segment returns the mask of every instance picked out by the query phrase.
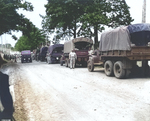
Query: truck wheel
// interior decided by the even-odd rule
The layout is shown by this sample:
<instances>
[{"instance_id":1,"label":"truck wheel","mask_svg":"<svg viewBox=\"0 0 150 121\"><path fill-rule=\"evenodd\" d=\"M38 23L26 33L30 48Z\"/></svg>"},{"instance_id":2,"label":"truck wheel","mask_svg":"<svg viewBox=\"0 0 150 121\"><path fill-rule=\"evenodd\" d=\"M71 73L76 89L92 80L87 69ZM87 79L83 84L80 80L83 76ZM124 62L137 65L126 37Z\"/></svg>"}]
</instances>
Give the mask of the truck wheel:
<instances>
[{"instance_id":1,"label":"truck wheel","mask_svg":"<svg viewBox=\"0 0 150 121\"><path fill-rule=\"evenodd\" d=\"M112 76L113 74L113 65L112 61L109 60L105 62L104 67L105 74L108 76Z\"/></svg>"},{"instance_id":2,"label":"truck wheel","mask_svg":"<svg viewBox=\"0 0 150 121\"><path fill-rule=\"evenodd\" d=\"M121 61L117 61L114 65L114 74L116 78L120 79L125 77L125 69L123 69L123 63Z\"/></svg>"},{"instance_id":3,"label":"truck wheel","mask_svg":"<svg viewBox=\"0 0 150 121\"><path fill-rule=\"evenodd\" d=\"M94 66L92 62L89 62L87 68L88 66L88 71L91 72L95 71L94 70Z\"/></svg>"}]
</instances>

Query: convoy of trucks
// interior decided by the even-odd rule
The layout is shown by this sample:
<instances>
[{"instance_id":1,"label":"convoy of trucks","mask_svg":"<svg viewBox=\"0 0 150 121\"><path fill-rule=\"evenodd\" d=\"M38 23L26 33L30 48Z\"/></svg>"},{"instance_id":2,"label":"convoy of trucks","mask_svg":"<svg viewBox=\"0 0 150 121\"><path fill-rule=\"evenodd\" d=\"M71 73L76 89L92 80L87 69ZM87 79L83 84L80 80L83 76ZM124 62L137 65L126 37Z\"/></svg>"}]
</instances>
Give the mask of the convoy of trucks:
<instances>
[{"instance_id":1,"label":"convoy of trucks","mask_svg":"<svg viewBox=\"0 0 150 121\"><path fill-rule=\"evenodd\" d=\"M83 66L87 66L88 56L89 58L88 53L88 52L91 48L93 44L93 40L89 38L79 37L81 38L76 38L71 40L64 43L64 52L61 59L61 64L62 66L64 62L65 64L66 65L64 66L69 67L70 64L69 55L70 52L73 51L76 53L77 57L76 61L76 65L79 64L81 64Z\"/></svg>"},{"instance_id":2,"label":"convoy of trucks","mask_svg":"<svg viewBox=\"0 0 150 121\"><path fill-rule=\"evenodd\" d=\"M89 50L90 51L93 44L93 40L89 38L79 37L81 38L75 38L62 44L57 44L46 47L41 48L39 55L40 60L42 61L46 58L47 63L59 63L60 61L61 67L64 63L66 67L69 67L70 63L69 57L69 53L73 51L75 52L77 56L76 63L75 65L79 65L86 66L90 72L94 71L95 66L100 66L104 68L104 71L107 76L113 76L113 75L117 78L127 78L134 68L137 67L137 62L141 61L142 74L143 72L145 76L149 74L149 67L148 62L150 59L150 24L142 23L141 24L137 24L121 27L119 27L113 30L106 32L102 33L98 49L94 50L92 54L89 54ZM30 56L32 54L27 54L27 51L22 51L22 57L21 62L25 61L24 60L32 62L32 60Z\"/></svg>"},{"instance_id":3,"label":"convoy of trucks","mask_svg":"<svg viewBox=\"0 0 150 121\"><path fill-rule=\"evenodd\" d=\"M89 58L88 63L88 69L91 73L93 71L95 66L100 66L104 67L105 74L108 76L116 75L114 76L117 78L124 78L128 77L131 72L133 68L137 66L137 61L141 61L142 63L142 65L143 73L148 74L149 72L148 60L150 60L150 48L149 44L150 40L150 24L137 24L133 25L130 25L125 27L121 27L108 32L102 33L100 42L98 50L95 50Z\"/></svg>"}]
</instances>

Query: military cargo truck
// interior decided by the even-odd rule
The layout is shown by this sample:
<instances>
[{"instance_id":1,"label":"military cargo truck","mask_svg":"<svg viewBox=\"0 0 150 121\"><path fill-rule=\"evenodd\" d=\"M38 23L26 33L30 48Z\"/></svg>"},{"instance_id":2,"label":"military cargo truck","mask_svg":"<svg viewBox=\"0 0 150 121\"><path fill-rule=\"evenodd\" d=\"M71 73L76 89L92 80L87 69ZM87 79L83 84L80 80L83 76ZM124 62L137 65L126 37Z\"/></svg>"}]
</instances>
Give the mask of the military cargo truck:
<instances>
[{"instance_id":1,"label":"military cargo truck","mask_svg":"<svg viewBox=\"0 0 150 121\"><path fill-rule=\"evenodd\" d=\"M46 57L47 63L50 64L55 63L59 63L60 61L61 55L63 54L64 46L63 44L54 44L56 45L52 45L48 47L48 49Z\"/></svg>"},{"instance_id":2,"label":"military cargo truck","mask_svg":"<svg viewBox=\"0 0 150 121\"><path fill-rule=\"evenodd\" d=\"M31 51L29 50L23 50L25 51L21 51L21 63L26 62L32 62L31 53Z\"/></svg>"},{"instance_id":3,"label":"military cargo truck","mask_svg":"<svg viewBox=\"0 0 150 121\"><path fill-rule=\"evenodd\" d=\"M39 56L40 61L46 61L46 55L48 48L49 47L41 47L40 51Z\"/></svg>"},{"instance_id":4,"label":"military cargo truck","mask_svg":"<svg viewBox=\"0 0 150 121\"><path fill-rule=\"evenodd\" d=\"M88 69L90 72L93 71L95 66L100 66L104 67L104 71L107 76L110 76L115 75L116 78L124 78L128 77L131 72L132 69L137 66L137 61L141 61L143 70L142 72L146 75L149 73L149 69L148 62L150 59L150 48L149 44L150 40L150 24L133 24L135 25L131 25L124 27L120 27L110 31L102 33L100 41L98 50L95 50L90 56L88 62Z\"/></svg>"},{"instance_id":5,"label":"military cargo truck","mask_svg":"<svg viewBox=\"0 0 150 121\"><path fill-rule=\"evenodd\" d=\"M76 38L71 40L64 43L64 53L61 59L61 64L62 66L64 61L66 67L68 67L70 65L69 54L72 50L74 50L77 56L76 64L82 64L82 66L87 66L88 54L89 49L90 51L92 44L93 46L93 40L89 38L79 37L81 38Z\"/></svg>"}]
</instances>

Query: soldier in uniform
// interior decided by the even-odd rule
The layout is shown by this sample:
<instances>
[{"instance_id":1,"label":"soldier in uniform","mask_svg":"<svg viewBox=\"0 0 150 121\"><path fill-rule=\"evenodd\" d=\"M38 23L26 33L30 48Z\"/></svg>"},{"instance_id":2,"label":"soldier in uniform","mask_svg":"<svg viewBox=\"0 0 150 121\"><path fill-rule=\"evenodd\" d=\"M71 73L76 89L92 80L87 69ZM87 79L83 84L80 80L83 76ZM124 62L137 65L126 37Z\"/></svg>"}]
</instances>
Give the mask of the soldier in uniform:
<instances>
[{"instance_id":1,"label":"soldier in uniform","mask_svg":"<svg viewBox=\"0 0 150 121\"><path fill-rule=\"evenodd\" d=\"M14 111L13 106L13 102L12 97L9 90L9 76L0 72L0 121L6 120L4 121L10 121L12 119L13 111ZM1 56L0 54L0 67L5 63L6 63Z\"/></svg>"},{"instance_id":2,"label":"soldier in uniform","mask_svg":"<svg viewBox=\"0 0 150 121\"><path fill-rule=\"evenodd\" d=\"M74 50L73 50L69 53L70 65L71 70L73 68L74 70L75 65L75 61L77 58L77 56Z\"/></svg>"}]
</instances>

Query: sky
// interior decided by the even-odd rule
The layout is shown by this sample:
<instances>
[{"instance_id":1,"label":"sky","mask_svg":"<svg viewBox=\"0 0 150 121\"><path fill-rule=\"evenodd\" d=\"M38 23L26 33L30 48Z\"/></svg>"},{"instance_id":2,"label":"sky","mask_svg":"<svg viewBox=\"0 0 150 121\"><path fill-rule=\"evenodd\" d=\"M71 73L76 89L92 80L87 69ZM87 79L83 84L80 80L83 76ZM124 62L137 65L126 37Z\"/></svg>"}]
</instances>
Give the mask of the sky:
<instances>
[{"instance_id":1,"label":"sky","mask_svg":"<svg viewBox=\"0 0 150 121\"><path fill-rule=\"evenodd\" d=\"M42 29L41 24L42 19L39 15L39 14L44 15L45 15L45 9L44 5L47 4L47 0L27 0L25 1L31 2L34 7L34 11L32 12L28 12L20 10L19 13L21 13L25 15L29 20L30 18L30 21L32 21L34 25L40 29ZM131 17L135 20L131 23L133 24L140 23L142 22L142 14L143 0L126 0L126 2L130 8L129 10L131 15ZM9 43L14 47L16 42L18 41L13 40L11 36L12 35L10 35L5 34L1 36L0 41L0 45L1 43L6 44L4 43ZM147 3L146 11L147 15L146 13L146 23L150 23L150 14L147 13L150 11L150 0L145 1L147 2L146 5ZM14 32L16 33L12 33L14 34L19 38L21 36L21 32L18 33Z\"/></svg>"}]
</instances>

